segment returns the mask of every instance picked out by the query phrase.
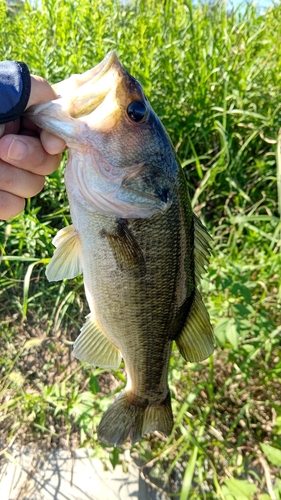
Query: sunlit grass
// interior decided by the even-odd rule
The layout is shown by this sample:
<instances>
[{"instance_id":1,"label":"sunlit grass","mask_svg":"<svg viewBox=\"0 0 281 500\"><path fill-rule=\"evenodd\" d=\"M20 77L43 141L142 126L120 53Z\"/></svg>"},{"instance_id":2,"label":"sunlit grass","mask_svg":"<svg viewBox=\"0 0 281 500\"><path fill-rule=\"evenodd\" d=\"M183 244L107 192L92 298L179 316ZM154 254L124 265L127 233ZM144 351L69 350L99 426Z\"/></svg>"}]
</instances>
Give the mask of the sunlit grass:
<instances>
[{"instance_id":1,"label":"sunlit grass","mask_svg":"<svg viewBox=\"0 0 281 500\"><path fill-rule=\"evenodd\" d=\"M173 349L169 375L175 421L173 433L166 441L152 436L133 447L132 452L143 460L143 477L181 499L281 500L281 401L280 397L281 251L280 241L281 227L280 168L281 84L280 4L261 16L251 4L239 11L227 11L224 2L193 4L185 0L120 2L111 0L89 1L42 0L38 10L27 3L12 8L0 2L1 59L25 60L32 71L54 82L94 66L113 48L128 70L141 81L147 95L170 135L185 172L195 212L204 220L214 239L214 248L208 274L202 282L201 290L215 328L217 347L214 356L202 363L188 364ZM101 370L93 370L71 357L71 345L88 312L81 278L61 283L47 283L44 269L53 252L52 239L57 230L70 221L61 166L48 180L44 191L27 203L25 214L7 223L0 223L1 286L0 403L0 427L8 442L36 437L52 444L94 447L96 454L114 464L124 461L123 448L114 450L97 443L96 429L102 413L125 384L123 368L114 372L116 382Z\"/></svg>"}]
</instances>

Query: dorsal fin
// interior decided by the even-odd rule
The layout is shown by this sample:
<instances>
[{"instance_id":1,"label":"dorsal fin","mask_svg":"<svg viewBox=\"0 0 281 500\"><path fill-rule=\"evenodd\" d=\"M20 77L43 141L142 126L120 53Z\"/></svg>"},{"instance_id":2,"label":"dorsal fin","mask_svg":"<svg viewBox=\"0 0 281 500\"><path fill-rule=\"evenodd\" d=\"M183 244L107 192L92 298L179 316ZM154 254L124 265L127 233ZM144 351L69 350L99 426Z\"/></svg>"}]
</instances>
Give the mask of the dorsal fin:
<instances>
[{"instance_id":1,"label":"dorsal fin","mask_svg":"<svg viewBox=\"0 0 281 500\"><path fill-rule=\"evenodd\" d=\"M195 288L194 299L184 326L180 334L176 339L177 346L184 359L191 362L196 362L204 360L212 354L214 350L214 338L213 329L211 325L209 315L203 302L200 293Z\"/></svg>"}]
</instances>

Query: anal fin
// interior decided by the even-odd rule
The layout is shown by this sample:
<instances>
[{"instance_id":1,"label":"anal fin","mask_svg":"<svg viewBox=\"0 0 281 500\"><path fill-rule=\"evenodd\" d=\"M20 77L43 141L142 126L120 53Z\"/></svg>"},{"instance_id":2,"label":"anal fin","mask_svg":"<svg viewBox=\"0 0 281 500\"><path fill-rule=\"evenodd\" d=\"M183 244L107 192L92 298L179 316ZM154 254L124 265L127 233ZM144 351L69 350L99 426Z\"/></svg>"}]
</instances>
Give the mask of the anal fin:
<instances>
[{"instance_id":1,"label":"anal fin","mask_svg":"<svg viewBox=\"0 0 281 500\"><path fill-rule=\"evenodd\" d=\"M104 334L96 323L92 314L89 314L85 323L82 328L79 336L75 341L73 350L74 356L81 360L102 368L108 368L113 369L119 367L121 360L121 355L119 350Z\"/></svg>"},{"instance_id":2,"label":"anal fin","mask_svg":"<svg viewBox=\"0 0 281 500\"><path fill-rule=\"evenodd\" d=\"M49 281L57 281L69 278L73 278L82 273L82 254L79 236L73 225L65 227L59 231L53 240L53 243L56 249L51 260L46 269L46 276Z\"/></svg>"},{"instance_id":3,"label":"anal fin","mask_svg":"<svg viewBox=\"0 0 281 500\"><path fill-rule=\"evenodd\" d=\"M192 304L184 326L180 334L176 339L177 346L184 359L191 362L196 362L201 361L209 357L214 352L214 336L213 329L211 325L209 315L198 290L196 288L194 295L194 299Z\"/></svg>"}]
</instances>

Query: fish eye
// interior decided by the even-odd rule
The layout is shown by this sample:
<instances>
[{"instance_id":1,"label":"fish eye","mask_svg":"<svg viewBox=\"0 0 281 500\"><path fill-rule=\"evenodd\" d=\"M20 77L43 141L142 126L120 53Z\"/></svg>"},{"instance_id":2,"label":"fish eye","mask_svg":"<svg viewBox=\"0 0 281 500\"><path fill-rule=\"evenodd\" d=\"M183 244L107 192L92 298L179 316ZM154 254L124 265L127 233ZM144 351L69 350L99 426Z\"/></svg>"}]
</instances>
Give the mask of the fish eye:
<instances>
[{"instance_id":1,"label":"fish eye","mask_svg":"<svg viewBox=\"0 0 281 500\"><path fill-rule=\"evenodd\" d=\"M135 100L130 103L127 109L127 113L130 119L135 122L141 122L145 118L147 113L147 109L145 105L142 101Z\"/></svg>"}]
</instances>

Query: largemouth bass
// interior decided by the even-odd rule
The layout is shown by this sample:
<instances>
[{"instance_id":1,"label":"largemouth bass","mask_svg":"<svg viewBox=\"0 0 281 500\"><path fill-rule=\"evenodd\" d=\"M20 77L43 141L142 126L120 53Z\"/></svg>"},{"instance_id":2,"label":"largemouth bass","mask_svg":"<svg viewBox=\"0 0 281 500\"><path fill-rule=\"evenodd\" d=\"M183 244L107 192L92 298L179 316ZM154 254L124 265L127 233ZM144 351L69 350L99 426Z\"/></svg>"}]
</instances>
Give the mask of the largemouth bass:
<instances>
[{"instance_id":1,"label":"largemouth bass","mask_svg":"<svg viewBox=\"0 0 281 500\"><path fill-rule=\"evenodd\" d=\"M123 357L127 374L127 384L125 389L105 413L98 427L98 438L109 445L121 445L129 436L133 444L147 433L157 431L169 436L174 426L168 382L168 368L173 340L184 358L191 362L203 360L212 354L214 347L214 337L208 313L197 289L197 285L208 261L210 236L192 210L183 173L165 129L151 107L138 81L124 69L114 52L110 52L100 64L81 75L75 75L53 86L60 97L52 102L29 108L28 117L42 128L64 139L69 147L69 155L65 173L65 180L70 206L72 225L60 230L53 241L56 249L46 271L49 280L62 280L83 273L85 290L90 312L74 345L74 356L95 366L112 369L117 368Z\"/></svg>"}]
</instances>

